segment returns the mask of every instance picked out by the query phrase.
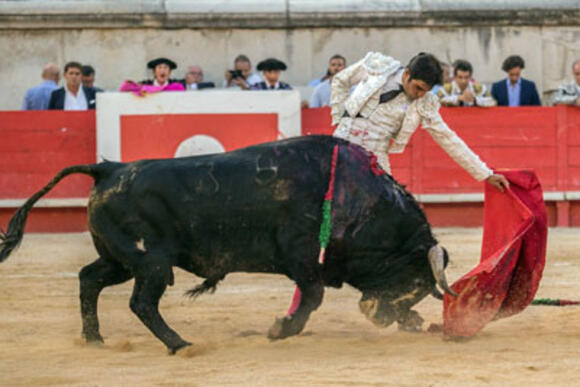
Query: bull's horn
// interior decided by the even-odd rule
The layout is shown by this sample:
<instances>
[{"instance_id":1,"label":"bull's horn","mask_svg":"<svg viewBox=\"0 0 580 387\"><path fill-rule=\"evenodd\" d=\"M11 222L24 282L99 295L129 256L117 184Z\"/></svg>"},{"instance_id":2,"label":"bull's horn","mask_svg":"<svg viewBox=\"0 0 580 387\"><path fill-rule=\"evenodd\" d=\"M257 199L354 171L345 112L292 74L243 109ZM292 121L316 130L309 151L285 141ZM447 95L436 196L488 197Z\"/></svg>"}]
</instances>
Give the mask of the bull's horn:
<instances>
[{"instance_id":1,"label":"bull's horn","mask_svg":"<svg viewBox=\"0 0 580 387\"><path fill-rule=\"evenodd\" d=\"M431 290L431 295L435 298L439 300L443 300L443 295L439 290L436 285L434 285L432 291Z\"/></svg>"},{"instance_id":2,"label":"bull's horn","mask_svg":"<svg viewBox=\"0 0 580 387\"><path fill-rule=\"evenodd\" d=\"M447 293L457 298L457 293L450 289L449 285L448 285L444 270L444 252L440 245L435 245L429 250L428 257L431 268L435 279L440 288L444 290L446 294Z\"/></svg>"}]
</instances>

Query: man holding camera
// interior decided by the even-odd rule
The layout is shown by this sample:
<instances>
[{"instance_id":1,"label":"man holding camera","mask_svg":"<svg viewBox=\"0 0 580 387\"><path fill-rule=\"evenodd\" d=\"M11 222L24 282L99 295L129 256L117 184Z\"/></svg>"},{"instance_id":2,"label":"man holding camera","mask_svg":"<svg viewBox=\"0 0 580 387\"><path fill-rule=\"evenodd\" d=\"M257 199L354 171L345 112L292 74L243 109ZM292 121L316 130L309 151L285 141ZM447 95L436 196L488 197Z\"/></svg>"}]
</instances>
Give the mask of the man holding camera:
<instances>
[{"instance_id":1,"label":"man holding camera","mask_svg":"<svg viewBox=\"0 0 580 387\"><path fill-rule=\"evenodd\" d=\"M237 56L234 61L234 70L227 70L225 74L225 79L223 83L223 88L235 88L244 90L248 90L253 84L257 84L263 80L259 75L252 73L252 68L250 60L247 56L242 54Z\"/></svg>"}]
</instances>

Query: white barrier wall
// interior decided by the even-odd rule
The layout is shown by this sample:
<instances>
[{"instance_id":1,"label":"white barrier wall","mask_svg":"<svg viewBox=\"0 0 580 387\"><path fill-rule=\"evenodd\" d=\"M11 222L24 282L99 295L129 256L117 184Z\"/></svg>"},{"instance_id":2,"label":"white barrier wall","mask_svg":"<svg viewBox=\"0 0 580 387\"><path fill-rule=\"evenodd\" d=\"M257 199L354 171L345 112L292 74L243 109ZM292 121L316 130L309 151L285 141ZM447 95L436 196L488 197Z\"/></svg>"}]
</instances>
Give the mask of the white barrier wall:
<instances>
[{"instance_id":1,"label":"white barrier wall","mask_svg":"<svg viewBox=\"0 0 580 387\"><path fill-rule=\"evenodd\" d=\"M226 115L235 114L277 114L277 139L301 135L300 94L296 91L236 91L210 90L201 92L167 92L151 94L144 97L137 96L132 93L109 92L97 94L97 154L98 160L123 161L121 156L122 140L122 117L150 115L191 115L192 131L201 136L202 143L212 147L207 151L218 150L219 146L210 130L200 133L196 130L194 116L202 114L222 114ZM170 135L171 127L163 129Z\"/></svg>"}]
</instances>

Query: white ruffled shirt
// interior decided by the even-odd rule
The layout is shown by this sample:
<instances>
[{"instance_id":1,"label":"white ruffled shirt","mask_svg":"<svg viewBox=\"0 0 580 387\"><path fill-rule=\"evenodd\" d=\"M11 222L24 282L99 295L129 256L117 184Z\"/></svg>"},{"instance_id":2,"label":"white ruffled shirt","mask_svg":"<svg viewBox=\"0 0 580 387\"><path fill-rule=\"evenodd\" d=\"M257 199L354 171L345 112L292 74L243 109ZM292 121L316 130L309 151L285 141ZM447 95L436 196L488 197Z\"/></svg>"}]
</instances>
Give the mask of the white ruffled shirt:
<instances>
[{"instance_id":1,"label":"white ruffled shirt","mask_svg":"<svg viewBox=\"0 0 580 387\"><path fill-rule=\"evenodd\" d=\"M331 111L333 124L339 124L333 135L360 145L376 155L380 164L387 172L391 174L388 153L402 153L410 138L420 124L452 158L478 181L486 179L493 173L446 124L439 113L439 102L437 97L429 92L419 99L411 100L402 92L390 101L379 104L381 94L398 89L402 83L403 70L399 61L379 53L369 52L363 59L338 73L332 78L331 95ZM350 96L348 94L350 87L358 84ZM346 110L350 117L343 117ZM363 117L356 117L358 113Z\"/></svg>"}]
</instances>

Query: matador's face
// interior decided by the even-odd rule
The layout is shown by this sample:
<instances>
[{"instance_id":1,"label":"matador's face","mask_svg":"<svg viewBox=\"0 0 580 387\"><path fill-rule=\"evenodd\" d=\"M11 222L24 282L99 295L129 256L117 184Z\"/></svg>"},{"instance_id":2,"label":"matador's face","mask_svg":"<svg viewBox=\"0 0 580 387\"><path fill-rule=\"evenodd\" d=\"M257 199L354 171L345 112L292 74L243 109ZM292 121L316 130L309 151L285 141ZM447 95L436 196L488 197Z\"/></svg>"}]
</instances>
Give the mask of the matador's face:
<instances>
[{"instance_id":1,"label":"matador's face","mask_svg":"<svg viewBox=\"0 0 580 387\"><path fill-rule=\"evenodd\" d=\"M410 74L408 69L405 69L402 77L403 83L403 88L405 93L407 97L413 100L423 97L425 94L431 90L431 86L428 85L425 81L417 79L410 79Z\"/></svg>"}]
</instances>

